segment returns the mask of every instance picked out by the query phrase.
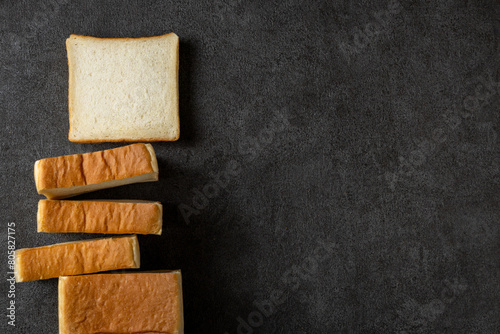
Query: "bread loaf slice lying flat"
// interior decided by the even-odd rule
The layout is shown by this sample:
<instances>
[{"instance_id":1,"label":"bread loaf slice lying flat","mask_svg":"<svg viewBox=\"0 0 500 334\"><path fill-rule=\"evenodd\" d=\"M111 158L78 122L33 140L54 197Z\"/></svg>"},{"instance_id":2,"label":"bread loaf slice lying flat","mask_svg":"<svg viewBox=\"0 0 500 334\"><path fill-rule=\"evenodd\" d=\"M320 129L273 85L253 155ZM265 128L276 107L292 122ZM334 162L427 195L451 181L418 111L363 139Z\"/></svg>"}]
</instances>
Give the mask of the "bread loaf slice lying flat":
<instances>
[{"instance_id":1,"label":"bread loaf slice lying flat","mask_svg":"<svg viewBox=\"0 0 500 334\"><path fill-rule=\"evenodd\" d=\"M44 195L50 199L61 199L92 191L134 183L154 181L158 181L158 165L153 147L149 144L133 144L127 146L96 152L63 156L43 159L36 161L34 169L35 182L38 193Z\"/></svg>"},{"instance_id":2,"label":"bread loaf slice lying flat","mask_svg":"<svg viewBox=\"0 0 500 334\"><path fill-rule=\"evenodd\" d=\"M133 333L147 333L180 334L184 333L181 271L173 271L175 272L102 274L64 277L60 277L58 286L59 334L118 333L122 334Z\"/></svg>"},{"instance_id":3,"label":"bread loaf slice lying flat","mask_svg":"<svg viewBox=\"0 0 500 334\"><path fill-rule=\"evenodd\" d=\"M175 33L160 36L136 38L100 38L76 35L70 35L66 42L69 70L69 118L70 126L68 138L72 142L176 141L180 136L178 90L179 38Z\"/></svg>"},{"instance_id":4,"label":"bread loaf slice lying flat","mask_svg":"<svg viewBox=\"0 0 500 334\"><path fill-rule=\"evenodd\" d=\"M155 234L160 235L162 231L162 205L158 202L136 201L81 201L59 200L40 200L38 205L37 224L37 228L38 232L59 232L66 233L70 232L93 233L134 234Z\"/></svg>"},{"instance_id":5,"label":"bread loaf slice lying flat","mask_svg":"<svg viewBox=\"0 0 500 334\"><path fill-rule=\"evenodd\" d=\"M128 236L63 243L33 248L19 249L15 251L15 280L19 282L47 279L60 276L71 275L76 275L95 272L113 270L132 268L139 268L140 264L140 254L137 236Z\"/></svg>"}]
</instances>

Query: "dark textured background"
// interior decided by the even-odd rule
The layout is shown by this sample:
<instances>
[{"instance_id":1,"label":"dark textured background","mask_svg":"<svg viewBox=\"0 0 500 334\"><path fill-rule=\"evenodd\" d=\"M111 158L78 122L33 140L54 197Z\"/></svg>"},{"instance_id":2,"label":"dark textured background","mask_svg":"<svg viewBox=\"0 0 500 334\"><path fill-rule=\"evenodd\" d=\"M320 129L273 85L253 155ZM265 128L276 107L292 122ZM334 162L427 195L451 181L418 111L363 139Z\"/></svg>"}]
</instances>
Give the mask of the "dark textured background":
<instances>
[{"instance_id":1,"label":"dark textured background","mask_svg":"<svg viewBox=\"0 0 500 334\"><path fill-rule=\"evenodd\" d=\"M500 6L498 1L402 1L398 7L387 1L178 1L0 1L1 223L1 333L57 333L57 279L16 284L16 328L7 325L7 222L16 222L16 248L22 248L96 237L92 235L36 234L37 196L33 179L33 162L40 158L112 148L119 144L77 144L68 142L66 39L72 33L105 37L138 37L176 32L180 37L180 95L181 139L174 143L154 143L160 163L160 182L134 185L87 194L78 198L132 198L162 201L165 209L163 236L140 236L143 269L183 269L186 333L500 333L499 226L500 153L499 146L499 32ZM197 210L186 223L178 207ZM258 307L273 297L274 304L263 313ZM206 200L197 193L205 188L212 198ZM219 187L214 180L222 175Z\"/></svg>"}]
</instances>

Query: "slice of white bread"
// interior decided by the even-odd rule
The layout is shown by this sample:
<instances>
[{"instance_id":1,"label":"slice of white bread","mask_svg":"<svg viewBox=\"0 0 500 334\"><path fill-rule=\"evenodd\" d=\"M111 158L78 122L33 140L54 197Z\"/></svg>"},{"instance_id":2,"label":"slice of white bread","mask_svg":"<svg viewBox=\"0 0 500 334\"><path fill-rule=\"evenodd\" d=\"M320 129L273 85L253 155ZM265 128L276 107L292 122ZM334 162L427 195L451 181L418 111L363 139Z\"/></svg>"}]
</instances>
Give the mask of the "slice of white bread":
<instances>
[{"instance_id":1,"label":"slice of white bread","mask_svg":"<svg viewBox=\"0 0 500 334\"><path fill-rule=\"evenodd\" d=\"M154 272L111 274L100 274L64 277L59 277L58 292L59 334L124 333L157 333L184 334L182 286L181 270L170 272Z\"/></svg>"},{"instance_id":2,"label":"slice of white bread","mask_svg":"<svg viewBox=\"0 0 500 334\"><path fill-rule=\"evenodd\" d=\"M101 189L114 187L133 183L158 181L158 165L153 147L149 144L138 143L113 149L83 154L78 154L42 159L35 162L34 174L37 191L50 199L61 199Z\"/></svg>"},{"instance_id":3,"label":"slice of white bread","mask_svg":"<svg viewBox=\"0 0 500 334\"><path fill-rule=\"evenodd\" d=\"M68 233L74 232L85 233L141 234L154 234L161 235L162 229L162 206L160 202L137 201L114 201L110 200L90 201L46 200L40 200L38 205L37 224L37 232Z\"/></svg>"},{"instance_id":4,"label":"slice of white bread","mask_svg":"<svg viewBox=\"0 0 500 334\"><path fill-rule=\"evenodd\" d=\"M75 275L103 271L134 268L140 268L140 255L137 237L134 235L119 237L89 240L56 244L34 248L19 249L15 251L15 276L16 282L21 282L53 278L58 276Z\"/></svg>"},{"instance_id":5,"label":"slice of white bread","mask_svg":"<svg viewBox=\"0 0 500 334\"><path fill-rule=\"evenodd\" d=\"M179 39L176 34L171 33L161 36L134 38L100 38L76 35L70 35L66 42L69 70L69 140L75 142L127 142L150 141L176 141L180 134L178 92Z\"/></svg>"}]
</instances>

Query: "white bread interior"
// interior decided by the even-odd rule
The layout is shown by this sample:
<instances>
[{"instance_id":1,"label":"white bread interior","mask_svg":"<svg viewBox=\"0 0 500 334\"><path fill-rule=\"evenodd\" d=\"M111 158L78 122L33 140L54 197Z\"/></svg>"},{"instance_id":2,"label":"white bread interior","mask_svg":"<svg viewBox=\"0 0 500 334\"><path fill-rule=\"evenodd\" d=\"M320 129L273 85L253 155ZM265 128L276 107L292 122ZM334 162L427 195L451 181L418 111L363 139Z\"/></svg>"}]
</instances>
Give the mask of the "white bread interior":
<instances>
[{"instance_id":1,"label":"white bread interior","mask_svg":"<svg viewBox=\"0 0 500 334\"><path fill-rule=\"evenodd\" d=\"M178 78L179 56L179 38L175 33L160 36L137 38L100 38L76 35L70 35L66 42L69 71L69 114L70 128L68 138L74 142L93 142L174 141L180 136L179 116Z\"/></svg>"}]
</instances>

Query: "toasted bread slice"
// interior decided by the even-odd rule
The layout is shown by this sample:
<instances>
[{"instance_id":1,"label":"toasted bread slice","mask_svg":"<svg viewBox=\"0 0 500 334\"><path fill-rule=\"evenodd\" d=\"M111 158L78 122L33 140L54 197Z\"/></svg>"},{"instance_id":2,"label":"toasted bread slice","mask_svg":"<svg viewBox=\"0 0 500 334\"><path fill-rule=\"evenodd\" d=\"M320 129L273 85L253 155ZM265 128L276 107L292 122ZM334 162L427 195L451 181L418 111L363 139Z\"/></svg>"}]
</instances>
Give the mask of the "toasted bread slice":
<instances>
[{"instance_id":1,"label":"toasted bread slice","mask_svg":"<svg viewBox=\"0 0 500 334\"><path fill-rule=\"evenodd\" d=\"M178 84L179 40L177 34L171 33L161 36L134 38L100 38L76 35L70 35L66 42L69 70L69 140L75 142L107 142L176 141L180 136Z\"/></svg>"},{"instance_id":2,"label":"toasted bread slice","mask_svg":"<svg viewBox=\"0 0 500 334\"><path fill-rule=\"evenodd\" d=\"M140 143L108 150L89 153L63 156L38 160L35 164L34 173L37 191L50 199L61 199L97 190L134 183L156 181L158 180L158 166L153 147L149 144Z\"/></svg>"}]
</instances>

